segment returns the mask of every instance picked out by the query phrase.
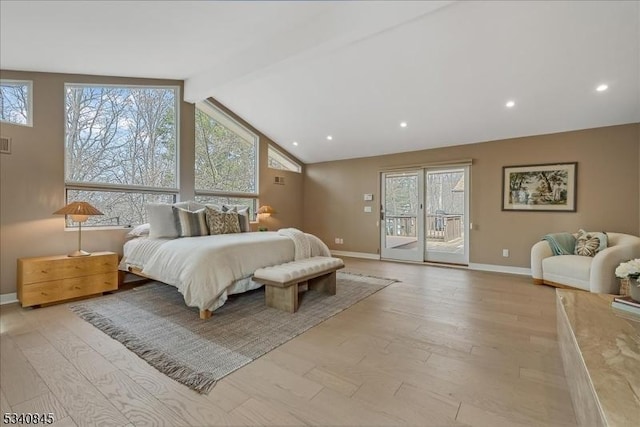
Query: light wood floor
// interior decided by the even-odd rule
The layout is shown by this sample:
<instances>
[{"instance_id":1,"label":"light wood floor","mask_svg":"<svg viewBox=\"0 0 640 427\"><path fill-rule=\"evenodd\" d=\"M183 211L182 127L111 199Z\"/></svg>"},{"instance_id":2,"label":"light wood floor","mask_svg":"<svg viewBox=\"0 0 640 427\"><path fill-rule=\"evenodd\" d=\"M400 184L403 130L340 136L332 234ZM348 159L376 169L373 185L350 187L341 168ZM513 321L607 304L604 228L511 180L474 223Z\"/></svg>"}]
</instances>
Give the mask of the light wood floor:
<instances>
[{"instance_id":1,"label":"light wood floor","mask_svg":"<svg viewBox=\"0 0 640 427\"><path fill-rule=\"evenodd\" d=\"M530 278L449 268L365 260L345 259L349 271L401 280L317 326L221 380L208 396L200 395L162 375L119 344L73 314L63 305L25 311L15 304L0 307L0 412L54 412L58 425L150 426L269 425L392 425L445 426L573 426L576 422L562 367L556 334L554 289L530 284Z\"/></svg>"}]
</instances>

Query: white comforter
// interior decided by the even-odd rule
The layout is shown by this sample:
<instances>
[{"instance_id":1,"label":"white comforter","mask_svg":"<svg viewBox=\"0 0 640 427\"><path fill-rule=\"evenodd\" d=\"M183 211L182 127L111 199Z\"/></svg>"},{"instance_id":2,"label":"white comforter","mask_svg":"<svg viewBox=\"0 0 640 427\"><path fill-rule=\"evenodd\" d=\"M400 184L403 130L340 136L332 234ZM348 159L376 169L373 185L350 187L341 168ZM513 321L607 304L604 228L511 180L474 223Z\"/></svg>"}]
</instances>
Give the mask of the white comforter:
<instances>
[{"instance_id":1,"label":"white comforter","mask_svg":"<svg viewBox=\"0 0 640 427\"><path fill-rule=\"evenodd\" d=\"M289 237L281 235L276 232L251 232L243 233L170 239L134 239L126 244L121 266L132 265L142 268L142 273L148 276L174 286L181 292L187 305L209 310L214 310L225 303L229 289L236 281L249 278L257 268L285 263L294 260L295 252L294 241ZM316 236L306 235L311 243L311 255L329 256L327 247ZM260 286L252 282L242 290L247 290Z\"/></svg>"}]
</instances>

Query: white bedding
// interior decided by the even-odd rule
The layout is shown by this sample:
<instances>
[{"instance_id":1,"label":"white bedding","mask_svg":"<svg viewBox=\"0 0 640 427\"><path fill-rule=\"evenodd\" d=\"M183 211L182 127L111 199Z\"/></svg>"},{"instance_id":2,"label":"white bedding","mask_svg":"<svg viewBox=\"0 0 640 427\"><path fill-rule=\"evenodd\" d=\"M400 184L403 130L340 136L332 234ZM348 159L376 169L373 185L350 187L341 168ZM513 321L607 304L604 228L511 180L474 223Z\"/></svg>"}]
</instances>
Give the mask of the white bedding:
<instances>
[{"instance_id":1,"label":"white bedding","mask_svg":"<svg viewBox=\"0 0 640 427\"><path fill-rule=\"evenodd\" d=\"M257 288L261 285L249 279L257 268L280 264L294 260L295 254L295 246L292 239L274 232L249 232L244 233L165 239L136 238L125 243L121 269L126 269L129 265L141 268L143 274L176 287L183 294L186 305L212 311L224 304L229 294ZM328 249L316 236L306 235L311 242L312 256L318 255L329 256Z\"/></svg>"}]
</instances>

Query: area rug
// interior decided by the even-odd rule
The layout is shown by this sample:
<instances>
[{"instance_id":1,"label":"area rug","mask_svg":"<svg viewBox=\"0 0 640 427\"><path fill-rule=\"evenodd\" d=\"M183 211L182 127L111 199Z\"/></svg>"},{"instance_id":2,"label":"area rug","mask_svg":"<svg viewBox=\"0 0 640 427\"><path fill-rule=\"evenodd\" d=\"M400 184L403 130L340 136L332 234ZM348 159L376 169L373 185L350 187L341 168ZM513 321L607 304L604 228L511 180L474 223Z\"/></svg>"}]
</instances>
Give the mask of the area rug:
<instances>
[{"instance_id":1,"label":"area rug","mask_svg":"<svg viewBox=\"0 0 640 427\"><path fill-rule=\"evenodd\" d=\"M198 309L187 307L181 294L174 287L156 282L69 307L78 315L124 345L162 373L200 393L208 393L218 380L359 301L391 284L396 280L361 275L345 272L337 272L337 293L333 296L310 290L301 294L299 310L293 314L264 306L264 288L233 296L207 320L200 320Z\"/></svg>"}]
</instances>

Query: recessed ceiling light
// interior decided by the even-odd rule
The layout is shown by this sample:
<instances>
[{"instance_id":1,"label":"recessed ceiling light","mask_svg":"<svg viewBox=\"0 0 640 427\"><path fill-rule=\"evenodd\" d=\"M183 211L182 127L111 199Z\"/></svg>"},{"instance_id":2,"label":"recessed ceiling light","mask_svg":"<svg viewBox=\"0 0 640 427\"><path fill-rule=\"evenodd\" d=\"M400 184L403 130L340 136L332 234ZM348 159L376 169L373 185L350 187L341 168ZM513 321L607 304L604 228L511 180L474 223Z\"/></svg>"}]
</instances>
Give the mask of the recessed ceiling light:
<instances>
[{"instance_id":1,"label":"recessed ceiling light","mask_svg":"<svg viewBox=\"0 0 640 427\"><path fill-rule=\"evenodd\" d=\"M405 128L407 127L407 122L401 122L400 125L400 127Z\"/></svg>"},{"instance_id":2,"label":"recessed ceiling light","mask_svg":"<svg viewBox=\"0 0 640 427\"><path fill-rule=\"evenodd\" d=\"M602 92L607 90L608 89L608 85L606 84L601 84L595 89L599 92Z\"/></svg>"},{"instance_id":3,"label":"recessed ceiling light","mask_svg":"<svg viewBox=\"0 0 640 427\"><path fill-rule=\"evenodd\" d=\"M298 146L298 142L294 141L293 144L294 146Z\"/></svg>"},{"instance_id":4,"label":"recessed ceiling light","mask_svg":"<svg viewBox=\"0 0 640 427\"><path fill-rule=\"evenodd\" d=\"M505 107L511 108L515 106L515 101L511 100L509 101L505 104L507 106Z\"/></svg>"},{"instance_id":5,"label":"recessed ceiling light","mask_svg":"<svg viewBox=\"0 0 640 427\"><path fill-rule=\"evenodd\" d=\"M325 138L328 140L333 140L333 137L330 135L329 135Z\"/></svg>"}]
</instances>

